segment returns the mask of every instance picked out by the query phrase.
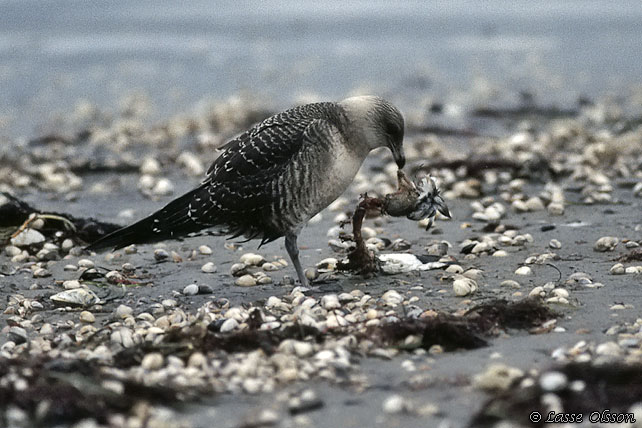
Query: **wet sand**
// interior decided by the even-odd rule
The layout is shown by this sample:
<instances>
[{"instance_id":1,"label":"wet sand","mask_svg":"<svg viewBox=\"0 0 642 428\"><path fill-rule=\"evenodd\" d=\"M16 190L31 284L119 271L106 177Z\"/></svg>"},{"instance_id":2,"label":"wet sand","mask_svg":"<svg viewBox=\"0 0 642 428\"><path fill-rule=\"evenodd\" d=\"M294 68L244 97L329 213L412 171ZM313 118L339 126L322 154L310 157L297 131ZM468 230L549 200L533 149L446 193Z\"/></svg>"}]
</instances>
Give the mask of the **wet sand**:
<instances>
[{"instance_id":1,"label":"wet sand","mask_svg":"<svg viewBox=\"0 0 642 428\"><path fill-rule=\"evenodd\" d=\"M602 138L624 150L613 154L613 161L592 163L588 147L599 149L590 137L585 145L569 143L557 135L561 159L549 158L575 168L554 178L541 168L514 182L519 173L509 168L454 174L454 169L436 168L430 171L441 179L453 220L439 219L428 233L410 220L391 218L367 220L365 226L380 230L376 236L393 241L400 237L410 242L409 252L422 256L434 240L448 240L449 263L460 265L464 271L474 268L477 291L465 297L455 296L452 285L453 276L442 269L366 278L345 273L331 273L303 293L319 302L327 295L356 292L376 298L380 316L403 320L408 309L418 307L424 317L435 311L454 315L496 298L515 302L525 298L539 285L542 303L559 314L556 322L532 335L533 329L501 329L486 338L488 346L477 349L445 352L439 347L397 352L398 346L390 346L384 354L352 348L346 375L334 368L329 377L314 375L307 380L280 382L265 392L248 393L236 387L229 391L206 388L182 402L150 401L153 406L170 406L171 417L193 427L220 426L254 426L250 421L259 411L274 410L277 419L265 418L263 425L288 426L484 426L472 422L491 398L502 394L485 390L474 378L495 363L519 369L537 382L538 374L580 358L604 365L624 361L639 365L641 341L635 326L639 313L641 274L610 275L609 271L620 256L633 253L642 240L642 198L634 194L634 186L641 181L639 147L620 144L626 132L605 121L601 126L614 130ZM0 337L5 357L28 356L29 343L39 337L52 338L39 332L45 322L53 325L55 334L81 334L80 307L62 311L51 304L48 297L62 290L62 281L82 278L81 272L63 269L89 257L103 273L130 263L144 285L124 287L106 282L103 278L80 281L104 302L97 308L88 308L96 320L88 324L113 333L128 319L118 320L119 305L126 305L133 313L196 314L201 307L224 297L231 307L257 306L268 313L265 305L270 295L287 300L295 287L282 278L295 276L291 265L269 273L273 283L251 287L237 287L229 269L246 252L257 252L267 260L287 258L281 239L258 250L253 242L240 244L234 249L226 248L224 237L199 236L181 242L169 241L162 248L181 256L181 262L155 260L153 245L140 246L135 254L65 256L45 264L51 276L34 278L33 256L17 263L3 251L0 262L6 275L1 279L2 307L7 326L22 325L34 314L39 316L26 324L26 343L20 343L4 325ZM145 144L108 149L117 154L139 153L133 163L138 166L146 155L164 160L161 175L174 183L173 195L150 197L136 189L142 173L106 171L82 175L81 189L57 193L28 186L16 193L43 212L60 212L124 224L121 211L133 208L132 218L139 218L199 182L174 161L177 151L197 147L188 138L184 146ZM566 118L529 116L514 120L505 114L477 124L478 133L501 130L493 137L444 136L417 131L419 123L410 120L407 146L411 148L409 170L416 170L426 162L452 160L453 147L464 147L473 155L496 144L505 144L498 156L515 161L520 157L509 149L521 138L534 138L533 143L521 146L521 153L538 153L549 141L537 135L553 135L556 122L574 133L595 132L593 124L577 131L578 122L565 122ZM329 257L344 257L328 247L327 231L336 225L334 217L355 207L361 187L381 189L381 175L390 161L390 155L382 152L370 156L353 187L344 194L347 203L341 211L323 211L321 220L305 228L299 240L302 263L308 268ZM521 236L531 235L522 245L494 243L489 250L476 254L462 248L466 240L480 239L497 228L473 217L476 201L487 207L491 198L504 204L507 212L497 223ZM553 215L546 209L521 213L500 195L508 191L513 201L542 194L552 182L561 186L564 197L564 215ZM288 400L311 387L321 404L296 416L287 411ZM41 309L21 315L10 295L41 302ZM596 252L593 245L601 236L619 237L614 251ZM185 296L182 289L189 284L209 285L213 294ZM115 353L128 347L108 335L86 349L102 344ZM77 357L83 347L53 338L59 349ZM395 289L405 300L401 305L387 306L383 293ZM462 182L466 191L478 189L469 180L481 177L477 196L465 198L457 186ZM246 354L220 351L208 355L214 362ZM531 426L526 412L522 417L505 415L515 426ZM211 261L218 267L216 273L203 273L200 266ZM154 313L165 299L174 299L176 305ZM528 264L533 274L518 276L514 271ZM529 257L553 253L552 257L526 264ZM193 251L206 244L214 251L209 256ZM396 395L401 396L401 408L387 407ZM359 331L358 322L353 330L336 329L338 336ZM518 280L519 288L500 285L504 280ZM440 151L430 159L421 154L437 147ZM44 187L47 182L34 176L33 183ZM590 281L577 280L578 271L586 274ZM558 240L562 248L550 248L551 239ZM503 258L490 255L499 250L507 251ZM318 351L333 341L326 336ZM609 194L605 202L588 201ZM532 127L527 131L520 130L526 120ZM628 267L641 265L636 261L623 264ZM616 348L599 346L613 341ZM394 184L390 175L382 182ZM99 141L89 152L103 146ZM628 177L620 171L629 167Z\"/></svg>"}]
</instances>

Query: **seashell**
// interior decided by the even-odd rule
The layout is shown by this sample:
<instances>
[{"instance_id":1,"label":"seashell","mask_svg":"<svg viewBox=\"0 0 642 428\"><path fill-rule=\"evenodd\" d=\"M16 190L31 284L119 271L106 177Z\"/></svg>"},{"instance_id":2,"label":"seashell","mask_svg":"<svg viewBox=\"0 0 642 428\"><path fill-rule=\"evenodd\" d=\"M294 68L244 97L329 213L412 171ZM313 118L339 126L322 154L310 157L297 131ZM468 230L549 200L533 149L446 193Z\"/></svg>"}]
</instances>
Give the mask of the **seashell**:
<instances>
[{"instance_id":1,"label":"seashell","mask_svg":"<svg viewBox=\"0 0 642 428\"><path fill-rule=\"evenodd\" d=\"M100 300L92 291L82 288L78 288L76 289L66 290L49 297L54 303L66 305L86 307L90 306L99 302Z\"/></svg>"}]
</instances>

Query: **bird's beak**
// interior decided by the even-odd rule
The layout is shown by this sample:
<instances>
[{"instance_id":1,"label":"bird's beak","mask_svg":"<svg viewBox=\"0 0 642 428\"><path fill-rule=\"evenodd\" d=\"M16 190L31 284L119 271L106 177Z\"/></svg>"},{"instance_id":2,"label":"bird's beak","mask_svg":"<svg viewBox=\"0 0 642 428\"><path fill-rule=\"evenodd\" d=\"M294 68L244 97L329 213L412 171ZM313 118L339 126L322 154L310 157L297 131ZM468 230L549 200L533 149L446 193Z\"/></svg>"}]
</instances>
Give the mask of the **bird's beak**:
<instances>
[{"instance_id":1,"label":"bird's beak","mask_svg":"<svg viewBox=\"0 0 642 428\"><path fill-rule=\"evenodd\" d=\"M451 215L449 210L445 202L441 196L437 196L433 199L435 208L443 215L447 218L451 218Z\"/></svg>"},{"instance_id":2,"label":"bird's beak","mask_svg":"<svg viewBox=\"0 0 642 428\"><path fill-rule=\"evenodd\" d=\"M402 146L400 145L390 145L390 149L393 155L393 157L399 169L403 169L404 166L406 161Z\"/></svg>"}]
</instances>

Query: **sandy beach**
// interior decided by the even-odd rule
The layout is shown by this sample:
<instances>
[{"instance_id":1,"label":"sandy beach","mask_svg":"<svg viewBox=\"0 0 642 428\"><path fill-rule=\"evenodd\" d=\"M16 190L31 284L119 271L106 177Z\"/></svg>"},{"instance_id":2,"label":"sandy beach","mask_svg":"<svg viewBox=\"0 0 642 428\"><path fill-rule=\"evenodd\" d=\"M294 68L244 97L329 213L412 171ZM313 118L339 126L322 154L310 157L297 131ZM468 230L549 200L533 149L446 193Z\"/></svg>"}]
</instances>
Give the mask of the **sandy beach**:
<instances>
[{"instance_id":1,"label":"sandy beach","mask_svg":"<svg viewBox=\"0 0 642 428\"><path fill-rule=\"evenodd\" d=\"M612 60L640 43L630 25L642 11L593 1L580 12L563 2L529 10L531 19L553 28L545 39L535 25L514 29L528 18L517 9L500 16L497 1L475 18L459 4L410 21L409 29L396 33L390 29L421 7L411 1L397 9L354 7L342 22L329 3L318 17L309 9L273 11L261 25L253 8L244 13L229 5L221 8L218 24L206 32L208 20L195 18L208 7L197 3L179 13L166 4L157 12L118 4L108 11L113 26L91 30L90 11L81 7L73 14L83 35L45 28L31 38L10 26L0 36L0 55L9 59L0 77L11 93L0 108L0 313L0 425L10 427L416 427L508 427L557 426L546 417L581 417L580 426L614 426L608 415L621 422L629 415L642 420L642 298L642 91L634 63ZM433 227L403 218L376 216L365 220L364 235L374 254L413 254L425 268L396 266L403 273L363 275L335 269L351 248L349 220L363 193L380 197L396 189L396 167L388 150L373 151L346 193L310 222L300 235L301 261L313 280L309 288L300 288L281 239L265 246L208 235L97 254L83 252L82 247L108 230L138 220L198 184L226 141L275 112L299 103L366 92L380 93L401 106L406 119L406 175L435 177L453 218L438 217ZM385 27L378 47L393 53L378 72L370 63L359 73L359 57L377 21ZM4 2L5 16L35 21L19 4ZM132 24L156 22L165 43L154 42L152 29L145 26L130 40ZM441 15L445 27L412 37L405 32L424 27ZM308 22L310 34L291 46L297 22ZM605 37L574 50L590 27ZM288 30L256 37L256 31L280 23L289 23ZM313 62L303 54L325 40L329 46ZM41 50L36 57L3 48L5 38L9 45ZM371 19L359 31L344 30L358 16ZM572 53L588 61L585 76L578 72ZM431 37L444 41L440 48L418 49ZM472 74L453 72L457 65L480 65ZM331 38L321 17L338 23ZM213 74L221 77L219 89L206 89ZM225 28L236 30L226 44L220 38ZM289 65L283 75L273 70L279 60ZM395 62L407 71L393 80ZM277 46L281 56L275 59L264 53ZM411 65L404 62L414 52L422 52ZM49 32L55 33L49 42L35 43ZM568 23L580 24L567 36ZM116 63L114 75L104 72Z\"/></svg>"}]
</instances>

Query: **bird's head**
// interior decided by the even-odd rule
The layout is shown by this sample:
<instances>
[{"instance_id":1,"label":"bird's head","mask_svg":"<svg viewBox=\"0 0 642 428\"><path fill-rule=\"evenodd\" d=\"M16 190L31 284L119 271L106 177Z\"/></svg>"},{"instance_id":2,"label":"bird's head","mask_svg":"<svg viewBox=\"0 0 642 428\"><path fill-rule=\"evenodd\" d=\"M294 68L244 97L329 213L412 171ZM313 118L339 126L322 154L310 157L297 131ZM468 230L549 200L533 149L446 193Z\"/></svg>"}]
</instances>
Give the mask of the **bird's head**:
<instances>
[{"instance_id":1,"label":"bird's head","mask_svg":"<svg viewBox=\"0 0 642 428\"><path fill-rule=\"evenodd\" d=\"M403 149L404 125L404 118L400 111L393 105L387 101L379 97L373 96L359 96L346 99L341 102L358 126L362 127L364 131L365 142L370 150L381 147L388 147L391 151L395 161L399 169L403 168L405 164L405 157Z\"/></svg>"}]
</instances>

